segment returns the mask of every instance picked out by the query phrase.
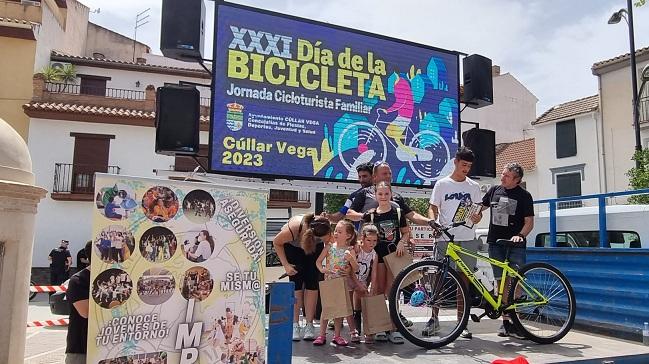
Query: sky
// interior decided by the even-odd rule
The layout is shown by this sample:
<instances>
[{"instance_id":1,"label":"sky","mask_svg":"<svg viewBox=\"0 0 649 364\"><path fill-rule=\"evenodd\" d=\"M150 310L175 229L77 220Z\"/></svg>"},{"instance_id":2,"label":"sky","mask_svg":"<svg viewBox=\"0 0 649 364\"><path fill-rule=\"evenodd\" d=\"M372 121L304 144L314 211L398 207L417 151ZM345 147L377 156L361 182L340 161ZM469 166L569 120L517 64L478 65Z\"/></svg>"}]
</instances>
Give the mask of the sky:
<instances>
[{"instance_id":1,"label":"sky","mask_svg":"<svg viewBox=\"0 0 649 364\"><path fill-rule=\"evenodd\" d=\"M610 14L627 5L625 0L489 0L455 0L451 1L425 0L374 1L366 0L240 0L232 2L371 32L446 49L485 56L501 67L501 73L511 73L538 98L537 115L560 103L597 94L597 79L590 70L593 63L629 52L628 29L624 21L614 25L606 24ZM133 37L136 15L150 7L148 23L138 29L137 40L150 46L154 54L159 54L160 34L161 0L79 0L96 12L90 13L90 21L129 37ZM649 46L649 5L633 9L636 49ZM206 41L205 58L212 58L214 1L206 1Z\"/></svg>"}]
</instances>

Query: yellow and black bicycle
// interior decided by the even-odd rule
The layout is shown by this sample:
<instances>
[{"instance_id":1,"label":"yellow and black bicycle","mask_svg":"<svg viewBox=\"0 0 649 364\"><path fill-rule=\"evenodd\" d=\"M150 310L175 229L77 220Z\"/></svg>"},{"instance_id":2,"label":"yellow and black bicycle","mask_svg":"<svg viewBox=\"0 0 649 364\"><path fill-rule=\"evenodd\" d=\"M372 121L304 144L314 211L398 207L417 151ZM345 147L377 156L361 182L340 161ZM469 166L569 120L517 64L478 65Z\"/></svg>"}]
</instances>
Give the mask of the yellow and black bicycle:
<instances>
[{"instance_id":1,"label":"yellow and black bicycle","mask_svg":"<svg viewBox=\"0 0 649 364\"><path fill-rule=\"evenodd\" d=\"M444 227L432 223L433 228L448 237L449 244L441 261L430 258L412 264L396 275L389 297L389 305L392 321L400 333L413 344L429 349L445 346L454 341L466 327L469 317L475 322L486 316L494 320L504 314L508 315L518 333L537 343L544 344L554 343L564 337L572 328L576 312L576 303L573 289L565 276L552 265L544 263L529 263L518 269L510 268L508 248L505 261L498 261L464 249L460 245L453 243L454 237L447 230L460 224ZM460 255L471 256L503 269L497 294L493 295L461 259ZM511 247L512 241L500 240L495 243ZM484 311L480 314L471 313L472 306L475 312ZM455 263L456 271L450 263ZM461 274L467 278L462 280Z\"/></svg>"}]
</instances>

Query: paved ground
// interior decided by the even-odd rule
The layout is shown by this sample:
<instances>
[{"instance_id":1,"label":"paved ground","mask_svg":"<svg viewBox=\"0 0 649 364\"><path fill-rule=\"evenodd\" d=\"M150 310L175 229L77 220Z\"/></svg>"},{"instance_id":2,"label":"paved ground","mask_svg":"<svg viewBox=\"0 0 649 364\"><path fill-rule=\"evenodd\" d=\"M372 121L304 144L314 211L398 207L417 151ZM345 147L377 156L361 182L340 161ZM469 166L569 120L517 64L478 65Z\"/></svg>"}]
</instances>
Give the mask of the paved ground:
<instances>
[{"instance_id":1,"label":"paved ground","mask_svg":"<svg viewBox=\"0 0 649 364\"><path fill-rule=\"evenodd\" d=\"M630 363L649 363L649 347L637 343L607 338L574 331L570 333L560 342L550 345L538 345L527 341L497 337L496 332L499 321L484 320L478 324L470 323L475 338L469 340L459 339L454 343L442 349L427 351L408 343L401 345L378 343L372 345L358 344L345 348L338 348L334 346L315 347L309 342L298 342L293 344L293 364L312 363L345 363L354 360L357 364L411 363L444 364L449 363L486 364L497 358L513 358L519 355L526 356L531 364L572 362L588 359L597 359L587 364L606 363L601 359L617 356L647 354L630 361L614 360L615 364ZM26 336L25 363L32 364L60 363L64 356L65 340L67 331L65 327L28 328ZM61 317L51 315L47 301L47 294L39 294L29 305L28 321L51 319Z\"/></svg>"}]
</instances>

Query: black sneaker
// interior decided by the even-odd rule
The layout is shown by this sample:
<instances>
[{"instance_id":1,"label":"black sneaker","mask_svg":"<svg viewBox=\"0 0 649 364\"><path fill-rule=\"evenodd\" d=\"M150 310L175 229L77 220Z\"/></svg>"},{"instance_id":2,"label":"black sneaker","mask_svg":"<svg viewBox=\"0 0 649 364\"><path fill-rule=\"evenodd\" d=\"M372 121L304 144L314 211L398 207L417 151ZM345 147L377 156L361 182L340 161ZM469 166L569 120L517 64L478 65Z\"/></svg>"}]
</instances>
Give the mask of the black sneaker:
<instances>
[{"instance_id":1,"label":"black sneaker","mask_svg":"<svg viewBox=\"0 0 649 364\"><path fill-rule=\"evenodd\" d=\"M513 330L513 325L510 321L506 320L504 320L498 331L498 336L503 337L509 337L511 334Z\"/></svg>"}]
</instances>

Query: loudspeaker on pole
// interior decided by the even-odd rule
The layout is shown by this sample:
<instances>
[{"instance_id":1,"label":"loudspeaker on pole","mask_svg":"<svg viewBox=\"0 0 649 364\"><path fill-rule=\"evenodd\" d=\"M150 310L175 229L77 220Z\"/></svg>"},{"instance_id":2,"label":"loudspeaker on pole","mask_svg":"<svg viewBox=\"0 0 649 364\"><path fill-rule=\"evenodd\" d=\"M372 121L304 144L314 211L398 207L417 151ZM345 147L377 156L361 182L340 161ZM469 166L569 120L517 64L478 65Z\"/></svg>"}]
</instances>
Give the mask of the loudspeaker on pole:
<instances>
[{"instance_id":1,"label":"loudspeaker on pole","mask_svg":"<svg viewBox=\"0 0 649 364\"><path fill-rule=\"evenodd\" d=\"M491 130L474 128L462 133L463 145L473 151L476 157L469 172L469 176L496 177L496 166L495 143L495 132Z\"/></svg>"},{"instance_id":2,"label":"loudspeaker on pole","mask_svg":"<svg viewBox=\"0 0 649 364\"><path fill-rule=\"evenodd\" d=\"M167 85L157 89L156 98L156 114L155 118L156 134L155 152L158 154L171 155L197 155L199 151L200 97L200 93L195 87L191 87L175 85Z\"/></svg>"},{"instance_id":3,"label":"loudspeaker on pole","mask_svg":"<svg viewBox=\"0 0 649 364\"><path fill-rule=\"evenodd\" d=\"M205 27L205 5L203 0L162 0L162 7L161 32L161 42L160 47L163 56L184 61L203 59Z\"/></svg>"},{"instance_id":4,"label":"loudspeaker on pole","mask_svg":"<svg viewBox=\"0 0 649 364\"><path fill-rule=\"evenodd\" d=\"M462 100L467 106L476 109L493 104L493 87L492 64L491 59L477 54L474 54L463 58L463 72L464 90Z\"/></svg>"}]
</instances>

